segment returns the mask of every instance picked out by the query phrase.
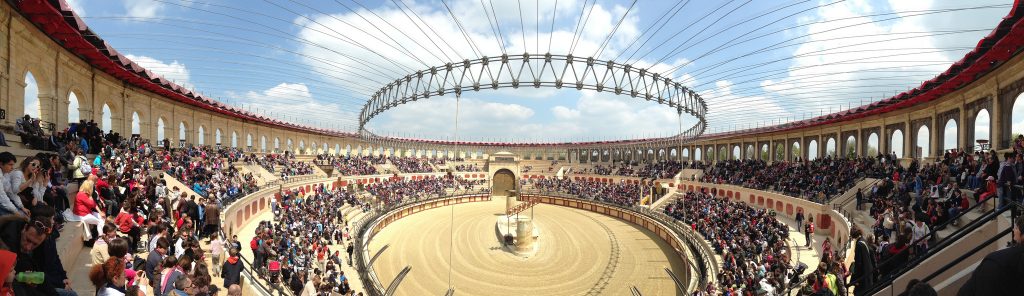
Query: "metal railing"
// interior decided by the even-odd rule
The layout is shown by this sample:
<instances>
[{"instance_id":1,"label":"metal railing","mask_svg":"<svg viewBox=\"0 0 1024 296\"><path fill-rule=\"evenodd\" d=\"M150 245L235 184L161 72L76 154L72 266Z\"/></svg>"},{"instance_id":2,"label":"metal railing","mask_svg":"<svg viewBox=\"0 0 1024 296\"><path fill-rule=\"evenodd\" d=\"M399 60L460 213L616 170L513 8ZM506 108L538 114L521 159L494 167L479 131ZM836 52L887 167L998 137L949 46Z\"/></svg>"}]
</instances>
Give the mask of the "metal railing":
<instances>
[{"instance_id":1,"label":"metal railing","mask_svg":"<svg viewBox=\"0 0 1024 296\"><path fill-rule=\"evenodd\" d=\"M708 282L714 282L720 268L709 245L695 233L679 221L660 212L641 206L628 206L580 197L575 195L559 192L533 191L521 193L523 195L541 195L584 200L608 206L629 210L654 221L662 222L689 250L698 259L694 268L699 277L697 287L689 287L691 291L703 288ZM370 210L368 214L358 221L353 222L353 227L357 232L355 245L357 249L354 253L359 275L367 291L368 295L383 296L386 291L372 270L372 266L368 266L364 259L371 256L366 246L373 235L368 233L369 228L376 224L379 218L397 209L402 209L411 205L439 199L460 197L477 196L481 193L473 193L471 188L461 191L454 192L423 199L410 199L398 204L388 205L380 205Z\"/></svg>"},{"instance_id":2,"label":"metal railing","mask_svg":"<svg viewBox=\"0 0 1024 296\"><path fill-rule=\"evenodd\" d=\"M371 229L378 223L380 218L396 210L405 208L414 205L440 199L462 197L480 196L485 194L472 192L474 188L468 188L464 190L457 190L450 193L446 191L445 194L426 198L412 198L406 199L399 203L393 204L379 204L371 206L367 214L357 221L351 222L352 227L356 232L354 245L355 247L353 260L356 264L356 269L367 295L376 296L384 296L387 290L380 282L371 265L368 265L365 259L369 257L368 243L372 238L374 234L367 232Z\"/></svg>"},{"instance_id":3,"label":"metal railing","mask_svg":"<svg viewBox=\"0 0 1024 296\"><path fill-rule=\"evenodd\" d=\"M934 246L929 247L926 253L918 255L901 266L898 266L886 275L880 275L881 278L874 285L866 295L873 295L885 288L893 284L895 280L904 274L912 270L921 263L937 254L969 234L973 232L991 221L996 219L1005 212L1018 206L1008 206L1000 209L988 211L980 217L958 229ZM937 230L933 229L926 236L919 239L908 244L908 248L886 260L880 262L875 266L879 267L884 266L905 252L910 252L915 245L935 237ZM973 207L957 216L958 218L985 203L978 203ZM942 225L943 228L950 223L953 219Z\"/></svg>"}]
</instances>

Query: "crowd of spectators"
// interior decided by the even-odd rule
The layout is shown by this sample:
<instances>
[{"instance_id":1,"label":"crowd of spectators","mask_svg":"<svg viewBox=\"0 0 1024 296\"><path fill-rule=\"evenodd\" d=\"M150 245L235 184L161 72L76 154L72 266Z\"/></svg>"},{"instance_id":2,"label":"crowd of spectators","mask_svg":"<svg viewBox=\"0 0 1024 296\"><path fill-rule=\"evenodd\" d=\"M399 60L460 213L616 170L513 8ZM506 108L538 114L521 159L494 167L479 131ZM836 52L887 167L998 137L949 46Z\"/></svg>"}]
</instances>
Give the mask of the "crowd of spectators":
<instances>
[{"instance_id":1,"label":"crowd of spectators","mask_svg":"<svg viewBox=\"0 0 1024 296\"><path fill-rule=\"evenodd\" d=\"M199 240L219 234L219 210L235 195L244 194L245 189L221 160L233 151L204 148L190 148L173 151L158 151L138 137L122 138L115 134L102 133L92 124L72 124L64 144L57 147L58 154L41 153L21 160L22 164L14 168L19 159L9 152L0 153L0 163L3 167L0 185L0 241L0 269L9 265L15 273L43 272L42 281L20 280L10 286L15 295L75 295L56 249L56 242L66 221L78 221L91 226L82 235L90 249L92 265L88 280L96 287L97 295L164 295L175 293L194 295L214 295L220 287L228 289L230 295L241 295L237 272L223 272L219 261L224 255L226 241L217 238L212 246L213 265L207 264ZM180 188L169 188L161 175L152 172L166 172L200 189L204 196L185 195ZM214 272L225 279L224 283L211 283ZM237 250L226 260L237 262ZM7 265L5 260L16 260L17 264Z\"/></svg>"},{"instance_id":2,"label":"crowd of spectators","mask_svg":"<svg viewBox=\"0 0 1024 296\"><path fill-rule=\"evenodd\" d=\"M621 176L645 178L658 179L667 179L674 178L684 167L683 163L675 161L661 161L648 164L642 164L634 162L619 162L609 165L596 164L590 167L579 167L572 171L576 174L616 175Z\"/></svg>"},{"instance_id":3,"label":"crowd of spectators","mask_svg":"<svg viewBox=\"0 0 1024 296\"><path fill-rule=\"evenodd\" d=\"M223 147L222 148L207 147L190 147L168 151L161 151L157 156L158 160L162 158L163 170L187 186L202 197L214 197L220 200L232 200L259 190L255 178L252 173L241 174L231 163L242 158L243 153L240 149Z\"/></svg>"},{"instance_id":4,"label":"crowd of spectators","mask_svg":"<svg viewBox=\"0 0 1024 296\"><path fill-rule=\"evenodd\" d=\"M257 164L261 166L271 173L280 175L282 179L286 179L290 176L309 175L314 173L313 167L307 162L296 160L295 155L289 152L282 154L265 154L261 155L251 154L243 159L248 165Z\"/></svg>"},{"instance_id":5,"label":"crowd of spectators","mask_svg":"<svg viewBox=\"0 0 1024 296\"><path fill-rule=\"evenodd\" d=\"M675 161L660 161L653 163L641 165L633 163L622 163L616 172L617 175L623 176L647 178L660 179L668 179L673 178L680 172L683 167L682 163Z\"/></svg>"},{"instance_id":6,"label":"crowd of spectators","mask_svg":"<svg viewBox=\"0 0 1024 296\"><path fill-rule=\"evenodd\" d=\"M374 175L379 174L376 165L385 163L384 157L380 156L376 157L370 156L338 156L320 155L316 160L318 164L333 166L339 175L345 176L362 175Z\"/></svg>"},{"instance_id":7,"label":"crowd of spectators","mask_svg":"<svg viewBox=\"0 0 1024 296\"><path fill-rule=\"evenodd\" d=\"M342 189L331 190L322 185L317 185L311 191L299 190L291 190L283 192L280 202L274 204L275 221L261 221L250 244L255 257L253 263L254 269L275 287L286 287L295 295L330 295L336 293L343 295L356 295L342 269L343 264L352 265L352 245L349 222L346 218L343 205L348 205L362 211L366 211L370 209L353 194ZM346 253L342 254L342 248Z\"/></svg>"},{"instance_id":8,"label":"crowd of spectators","mask_svg":"<svg viewBox=\"0 0 1024 296\"><path fill-rule=\"evenodd\" d=\"M520 181L522 185L527 185L535 190L546 192L555 192L575 195L581 198L606 202L629 207L637 204L640 200L641 192L645 194L650 194L649 189L637 184L631 184L621 181L618 183L612 183L583 180L574 180L567 178L562 179L550 178L542 179L524 179Z\"/></svg>"},{"instance_id":9,"label":"crowd of spectators","mask_svg":"<svg viewBox=\"0 0 1024 296\"><path fill-rule=\"evenodd\" d=\"M410 157L398 157L392 156L387 158L395 168L404 173L429 173L434 171L434 168L430 165L430 160L426 159L421 159Z\"/></svg>"},{"instance_id":10,"label":"crowd of spectators","mask_svg":"<svg viewBox=\"0 0 1024 296\"><path fill-rule=\"evenodd\" d=\"M709 287L707 293L713 295L780 295L788 288L793 268L789 262L790 252L786 242L789 236L788 227L776 219L774 213L764 209L756 209L744 203L716 197L706 192L690 192L665 207L664 213L689 225L709 242L715 253L721 256L722 267L718 277L717 287Z\"/></svg>"},{"instance_id":11,"label":"crowd of spectators","mask_svg":"<svg viewBox=\"0 0 1024 296\"><path fill-rule=\"evenodd\" d=\"M365 190L376 198L376 200L386 206L389 205L399 204L406 200L418 200L439 195L445 195L449 189L455 192L467 192L471 190L476 186L485 184L484 180L469 180L454 176L444 176L440 177L428 176L421 179L414 180L397 178L384 180L385 181L366 185Z\"/></svg>"},{"instance_id":12,"label":"crowd of spectators","mask_svg":"<svg viewBox=\"0 0 1024 296\"><path fill-rule=\"evenodd\" d=\"M812 161L774 162L769 164L762 160L731 160L721 161L705 169L702 182L736 185L759 190L775 191L821 203L841 194L854 185L861 177L883 177L898 173L903 168L893 161L882 161L872 158L847 159L824 157Z\"/></svg>"},{"instance_id":13,"label":"crowd of spectators","mask_svg":"<svg viewBox=\"0 0 1024 296\"><path fill-rule=\"evenodd\" d=\"M479 172L483 171L482 167L477 165L477 164L470 163L468 164L459 164L454 167L454 171L463 172Z\"/></svg>"}]
</instances>

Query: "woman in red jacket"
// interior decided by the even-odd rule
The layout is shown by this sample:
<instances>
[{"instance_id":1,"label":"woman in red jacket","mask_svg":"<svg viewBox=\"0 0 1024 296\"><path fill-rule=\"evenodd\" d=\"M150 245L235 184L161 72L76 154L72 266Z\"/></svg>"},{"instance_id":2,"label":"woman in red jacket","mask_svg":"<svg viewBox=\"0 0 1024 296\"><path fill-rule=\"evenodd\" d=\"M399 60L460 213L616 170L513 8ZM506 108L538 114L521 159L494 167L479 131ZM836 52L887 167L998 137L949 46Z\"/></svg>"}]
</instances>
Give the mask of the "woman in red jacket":
<instances>
[{"instance_id":1,"label":"woman in red jacket","mask_svg":"<svg viewBox=\"0 0 1024 296\"><path fill-rule=\"evenodd\" d=\"M81 185L75 199L73 210L73 214L77 216L83 223L96 225L98 233L103 234L102 230L105 222L105 215L100 208L92 198L93 186L94 185L92 181L84 181ZM91 233L86 231L85 236L86 240L91 239Z\"/></svg>"},{"instance_id":2,"label":"woman in red jacket","mask_svg":"<svg viewBox=\"0 0 1024 296\"><path fill-rule=\"evenodd\" d=\"M987 180L986 189L979 197L978 201L979 203L986 200L987 198L995 196L997 193L997 185L994 176L988 176Z\"/></svg>"}]
</instances>

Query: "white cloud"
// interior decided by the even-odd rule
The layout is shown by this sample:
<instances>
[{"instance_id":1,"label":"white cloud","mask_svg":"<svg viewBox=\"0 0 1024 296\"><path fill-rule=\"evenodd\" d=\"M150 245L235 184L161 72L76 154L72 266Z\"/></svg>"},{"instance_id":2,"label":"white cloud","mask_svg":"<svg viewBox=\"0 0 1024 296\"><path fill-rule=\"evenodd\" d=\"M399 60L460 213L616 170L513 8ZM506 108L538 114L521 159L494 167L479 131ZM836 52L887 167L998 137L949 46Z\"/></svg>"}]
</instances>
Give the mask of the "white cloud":
<instances>
[{"instance_id":1,"label":"white cloud","mask_svg":"<svg viewBox=\"0 0 1024 296\"><path fill-rule=\"evenodd\" d=\"M193 86L190 81L190 72L187 68L186 65L175 60L169 63L161 61L151 57L145 56L138 56L130 54L126 54L125 56L141 66L157 74L161 75L165 78L174 82L181 86L189 88Z\"/></svg>"},{"instance_id":2,"label":"white cloud","mask_svg":"<svg viewBox=\"0 0 1024 296\"><path fill-rule=\"evenodd\" d=\"M73 10L78 16L82 17L86 16L86 11L84 8L84 4L85 0L65 0L66 3L71 6Z\"/></svg>"},{"instance_id":3,"label":"white cloud","mask_svg":"<svg viewBox=\"0 0 1024 296\"><path fill-rule=\"evenodd\" d=\"M495 137L495 131L500 131L507 139L532 137L541 127L533 122L535 113L531 108L516 104L490 102L470 97L462 97L459 102L458 140L476 140ZM455 110L456 100L452 97L437 97L405 104L388 111L370 123L369 130L382 135L422 137L441 139L454 139L455 135Z\"/></svg>"},{"instance_id":4,"label":"white cloud","mask_svg":"<svg viewBox=\"0 0 1024 296\"><path fill-rule=\"evenodd\" d=\"M367 84L383 84L414 71L456 60L475 58L473 50L444 6L421 2L399 1L410 5L431 28L426 27L413 15L414 22L395 5L384 5L373 9L373 13L388 21L382 21L365 9L357 9L359 15L352 13L312 16L316 23L300 18L294 22L302 27L297 36L315 44L299 44L299 52L308 57L301 60L311 66L322 66L326 62L340 66L333 83L351 89L365 88ZM654 104L637 104L634 98L611 98L611 94L560 96L575 101L575 106L554 106L536 110L528 106L515 103L486 103L497 97L548 100L558 96L559 90L521 88L517 89L484 90L470 98L463 94L460 121L461 138L493 138L495 134L504 134L511 138L539 140L590 138L618 139L624 137L666 135L678 132L676 113L670 108ZM554 54L568 54L575 32L576 19L583 9L583 1L558 1L556 27L551 31L552 0L539 4L540 30L536 29L537 7L523 2L525 28L520 25L519 3L512 1L492 1L502 33L501 39L508 54L547 52L551 39L550 51ZM371 130L384 134L390 132L442 137L450 135L454 98L433 97L427 100L406 104L381 114L371 122ZM475 44L485 56L500 56L502 51L479 1L463 0L447 2ZM597 4L590 13L590 4L585 10L591 14L574 50L575 56L588 56L596 53L628 7ZM601 56L611 57L640 35L638 14L635 8L619 27ZM635 61L634 66L658 72L667 70L690 61L680 58L668 62L655 64L648 61ZM674 73L668 75L688 80L687 85L692 85L695 81L690 74ZM423 36L417 24L432 37ZM370 97L367 92L352 95ZM435 31L443 40L433 37ZM491 8L486 1L488 14ZM406 51L415 53L413 58Z\"/></svg>"},{"instance_id":5,"label":"white cloud","mask_svg":"<svg viewBox=\"0 0 1024 296\"><path fill-rule=\"evenodd\" d=\"M123 4L126 16L138 18L152 18L157 16L165 10L166 6L164 3L151 0L123 0Z\"/></svg>"},{"instance_id":6,"label":"white cloud","mask_svg":"<svg viewBox=\"0 0 1024 296\"><path fill-rule=\"evenodd\" d=\"M354 113L345 111L339 104L325 103L315 99L311 93L308 86L302 83L281 83L273 87L259 92L251 91L244 93L227 92L227 97L242 104L256 106L252 111L295 123L311 125L320 125L333 127L339 125L347 124L351 122L335 120L339 118L354 118Z\"/></svg>"},{"instance_id":7,"label":"white cloud","mask_svg":"<svg viewBox=\"0 0 1024 296\"><path fill-rule=\"evenodd\" d=\"M972 47L989 31L939 35L940 31L993 28L1006 9L984 9L924 14L924 10L980 6L1009 2L1005 0L979 0L968 5L958 2L887 0L888 8L868 0L856 0L820 6L813 14L796 18L798 24L804 25L801 31L788 32L786 38L797 38L784 44L784 49L755 54L721 67L726 70L763 63L767 55L782 55L778 61L736 72L749 74L733 86L734 100L712 100L708 107L714 114L724 109L732 111L746 107L752 103L766 103L770 101L783 107L787 113L757 112L762 116L733 117L730 121L740 123L790 116L801 119L823 113L833 112L884 98L916 86L940 73L970 49L961 47ZM896 11L895 15L868 16ZM756 45L751 51L761 49L763 45ZM777 73L781 75L768 76L762 73ZM832 3L834 1L822 1L818 4Z\"/></svg>"}]
</instances>

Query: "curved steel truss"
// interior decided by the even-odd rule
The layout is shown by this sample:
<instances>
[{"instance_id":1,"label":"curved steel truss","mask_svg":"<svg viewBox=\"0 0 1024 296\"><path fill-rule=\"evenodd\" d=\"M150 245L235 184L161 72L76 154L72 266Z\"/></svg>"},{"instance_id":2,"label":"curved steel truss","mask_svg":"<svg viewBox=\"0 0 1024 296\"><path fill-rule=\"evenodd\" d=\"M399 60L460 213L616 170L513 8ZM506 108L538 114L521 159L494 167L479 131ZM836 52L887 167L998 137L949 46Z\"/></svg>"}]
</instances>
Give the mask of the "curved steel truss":
<instances>
[{"instance_id":1,"label":"curved steel truss","mask_svg":"<svg viewBox=\"0 0 1024 296\"><path fill-rule=\"evenodd\" d=\"M387 110L409 102L453 93L460 96L463 91L473 90L528 87L560 89L564 87L608 92L656 102L676 109L680 115L685 112L697 118L698 123L677 136L687 138L699 136L706 129L706 103L697 93L677 82L660 74L626 64L569 55L533 55L525 53L521 55L504 55L496 57L484 57L459 63L450 63L414 73L394 81L381 88L364 104L359 116L359 131L364 137L373 138L378 137L366 131L366 125L371 119Z\"/></svg>"}]
</instances>

